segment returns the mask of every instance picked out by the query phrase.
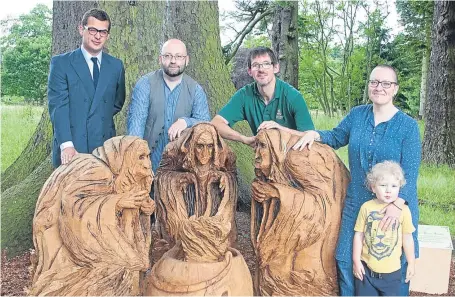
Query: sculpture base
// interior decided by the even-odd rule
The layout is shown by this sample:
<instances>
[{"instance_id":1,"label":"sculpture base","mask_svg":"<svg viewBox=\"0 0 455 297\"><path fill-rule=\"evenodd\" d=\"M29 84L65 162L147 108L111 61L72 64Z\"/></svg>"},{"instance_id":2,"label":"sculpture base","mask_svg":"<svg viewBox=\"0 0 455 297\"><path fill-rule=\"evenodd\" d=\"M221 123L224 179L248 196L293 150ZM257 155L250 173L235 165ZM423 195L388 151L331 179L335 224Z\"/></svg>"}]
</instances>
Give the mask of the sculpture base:
<instances>
[{"instance_id":1,"label":"sculpture base","mask_svg":"<svg viewBox=\"0 0 455 297\"><path fill-rule=\"evenodd\" d=\"M198 295L225 296L237 295L252 296L253 292L252 281L250 272L243 257L237 249L229 248L223 260L218 262L189 262L181 260L181 247L175 246L170 250L164 254L162 258L154 265L151 272L147 277L145 295L150 296L168 296L175 295L194 296Z\"/></svg>"}]
</instances>

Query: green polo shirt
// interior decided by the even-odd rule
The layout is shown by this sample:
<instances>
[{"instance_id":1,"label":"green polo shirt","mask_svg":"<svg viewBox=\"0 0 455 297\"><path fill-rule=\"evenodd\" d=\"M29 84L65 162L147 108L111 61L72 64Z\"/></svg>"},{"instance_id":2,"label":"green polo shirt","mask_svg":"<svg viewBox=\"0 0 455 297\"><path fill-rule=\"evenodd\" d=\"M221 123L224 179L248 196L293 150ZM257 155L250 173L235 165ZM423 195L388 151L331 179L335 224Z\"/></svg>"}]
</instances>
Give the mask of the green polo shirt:
<instances>
[{"instance_id":1,"label":"green polo shirt","mask_svg":"<svg viewBox=\"0 0 455 297\"><path fill-rule=\"evenodd\" d=\"M255 82L245 86L239 90L233 95L228 103L222 108L218 114L228 121L230 127L234 126L235 123L243 120L247 121L254 135L257 135L257 129L263 121L274 121L283 126L292 129L301 131L314 130L314 126L305 101L299 91L287 83L277 78L275 89L274 98L266 105L258 90Z\"/></svg>"}]
</instances>

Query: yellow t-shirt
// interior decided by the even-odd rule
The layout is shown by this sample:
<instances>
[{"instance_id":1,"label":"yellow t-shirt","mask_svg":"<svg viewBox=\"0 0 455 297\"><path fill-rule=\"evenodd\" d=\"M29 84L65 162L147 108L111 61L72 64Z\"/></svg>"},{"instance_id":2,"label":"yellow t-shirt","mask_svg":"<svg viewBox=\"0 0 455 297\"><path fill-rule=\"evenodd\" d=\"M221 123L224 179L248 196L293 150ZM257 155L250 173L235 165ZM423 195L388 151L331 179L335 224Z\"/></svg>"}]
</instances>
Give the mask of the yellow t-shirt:
<instances>
[{"instance_id":1,"label":"yellow t-shirt","mask_svg":"<svg viewBox=\"0 0 455 297\"><path fill-rule=\"evenodd\" d=\"M413 233L415 229L412 223L411 213L407 205L403 205L401 215L398 222L384 232L378 228L380 222L384 215L379 213L387 204L377 199L373 199L364 203L361 207L354 229L357 232L364 232L364 237L361 258L367 265L372 270L378 273L390 273L398 270L401 266L400 258L402 253L402 242L403 234Z\"/></svg>"}]
</instances>

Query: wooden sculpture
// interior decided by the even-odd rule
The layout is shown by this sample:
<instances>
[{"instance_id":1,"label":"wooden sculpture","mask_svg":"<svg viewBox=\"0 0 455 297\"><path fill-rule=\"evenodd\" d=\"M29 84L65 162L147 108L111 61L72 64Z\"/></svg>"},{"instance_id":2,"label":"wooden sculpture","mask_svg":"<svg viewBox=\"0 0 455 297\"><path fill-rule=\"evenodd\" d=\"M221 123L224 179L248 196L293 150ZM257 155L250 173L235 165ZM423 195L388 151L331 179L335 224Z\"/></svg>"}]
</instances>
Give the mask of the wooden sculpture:
<instances>
[{"instance_id":1,"label":"wooden sculpture","mask_svg":"<svg viewBox=\"0 0 455 297\"><path fill-rule=\"evenodd\" d=\"M186 131L175 141L168 144L156 176L155 191L155 198L157 205L157 222L161 238L172 246L153 267L148 279L146 294L151 296L188 295L211 295L224 296L253 294L251 275L242 256L233 246L236 239L235 211L237 199L237 187L235 173L235 158L232 152L225 144L211 124L201 123Z\"/></svg>"},{"instance_id":2,"label":"wooden sculpture","mask_svg":"<svg viewBox=\"0 0 455 297\"><path fill-rule=\"evenodd\" d=\"M253 296L253 288L251 275L244 259L238 250L228 246L228 239L230 231L230 222L224 220L222 216L217 215L210 217L202 216L197 218L193 216L181 223L180 239L174 247L167 252L163 256L153 267L148 279L147 289L145 295L152 296L174 296L178 295L193 296Z\"/></svg>"},{"instance_id":3,"label":"wooden sculpture","mask_svg":"<svg viewBox=\"0 0 455 297\"><path fill-rule=\"evenodd\" d=\"M201 123L190 129L185 130L179 138L166 146L160 166L157 171L155 182L155 200L157 204L157 223L160 237L172 245L178 240L182 222L193 216L198 217L219 215L224 217L226 221L230 222L229 245L233 245L236 239L237 231L235 223L235 214L237 199L237 185L235 171L235 156L230 149L220 137L213 126L207 123Z\"/></svg>"},{"instance_id":4,"label":"wooden sculpture","mask_svg":"<svg viewBox=\"0 0 455 297\"><path fill-rule=\"evenodd\" d=\"M119 136L106 141L103 146L96 149L92 154L77 154L68 165L63 165L54 171L46 182L38 199L33 222L33 238L38 261L34 265L32 285L29 295L137 295L139 291L139 271L150 269L149 256L151 241L150 215L154 212L155 205L149 194L153 177L147 142L132 136Z\"/></svg>"},{"instance_id":5,"label":"wooden sculpture","mask_svg":"<svg viewBox=\"0 0 455 297\"><path fill-rule=\"evenodd\" d=\"M349 179L349 172L332 149L320 143L314 143L311 150L305 149L301 151L291 150L299 138L283 131L272 129L260 131L256 137L255 171L257 177L252 184L252 212L251 236L257 259L257 266L255 278L255 295L337 295L338 291L336 274L335 251L340 224L342 209Z\"/></svg>"}]
</instances>

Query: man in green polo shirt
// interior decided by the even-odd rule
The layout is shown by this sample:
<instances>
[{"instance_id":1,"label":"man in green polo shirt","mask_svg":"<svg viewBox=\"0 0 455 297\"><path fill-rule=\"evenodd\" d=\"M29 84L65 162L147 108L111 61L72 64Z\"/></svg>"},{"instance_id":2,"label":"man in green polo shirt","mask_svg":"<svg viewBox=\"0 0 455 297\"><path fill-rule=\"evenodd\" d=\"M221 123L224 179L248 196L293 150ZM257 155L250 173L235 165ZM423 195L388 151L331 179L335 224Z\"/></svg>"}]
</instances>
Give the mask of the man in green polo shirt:
<instances>
[{"instance_id":1,"label":"man in green polo shirt","mask_svg":"<svg viewBox=\"0 0 455 297\"><path fill-rule=\"evenodd\" d=\"M253 133L255 135L262 129L269 129L274 128L284 130L294 134L302 135L298 131L314 130L314 126L306 104L301 94L293 87L287 83L275 77L275 74L279 72L279 65L276 56L270 48L264 47L258 47L250 51L248 61L248 74L254 78L254 83L247 85L236 92L229 101L212 120L212 124L215 126L222 137L228 139L241 142L254 147L255 141L255 136L247 137L232 129L233 125L237 122L244 120L248 122Z\"/></svg>"}]
</instances>

